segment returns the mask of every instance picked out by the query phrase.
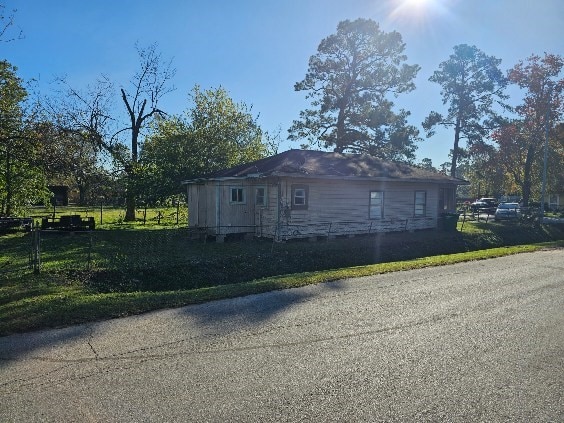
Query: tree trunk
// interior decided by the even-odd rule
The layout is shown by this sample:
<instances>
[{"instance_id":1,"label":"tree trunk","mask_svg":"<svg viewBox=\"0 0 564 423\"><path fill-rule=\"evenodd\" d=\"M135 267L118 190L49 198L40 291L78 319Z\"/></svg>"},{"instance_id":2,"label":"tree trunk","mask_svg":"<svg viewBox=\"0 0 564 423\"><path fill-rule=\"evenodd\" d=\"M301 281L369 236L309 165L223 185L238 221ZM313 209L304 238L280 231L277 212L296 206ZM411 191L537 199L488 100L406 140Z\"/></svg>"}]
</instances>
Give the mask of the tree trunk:
<instances>
[{"instance_id":1,"label":"tree trunk","mask_svg":"<svg viewBox=\"0 0 564 423\"><path fill-rule=\"evenodd\" d=\"M86 188L84 184L78 183L77 185L79 192L79 203L82 207L82 205L86 205Z\"/></svg>"},{"instance_id":2,"label":"tree trunk","mask_svg":"<svg viewBox=\"0 0 564 423\"><path fill-rule=\"evenodd\" d=\"M456 177L457 164L458 158L458 153L460 137L460 129L461 131L460 124L460 119L457 119L455 127L455 132L454 145L452 155L451 168L450 173L451 177Z\"/></svg>"},{"instance_id":3,"label":"tree trunk","mask_svg":"<svg viewBox=\"0 0 564 423\"><path fill-rule=\"evenodd\" d=\"M133 163L132 163L125 167L127 189L126 190L126 208L125 221L136 221L136 201L135 178L135 167Z\"/></svg>"},{"instance_id":4,"label":"tree trunk","mask_svg":"<svg viewBox=\"0 0 564 423\"><path fill-rule=\"evenodd\" d=\"M126 195L126 208L125 221L135 221L136 219L136 212L135 214L136 206L136 201L135 194L130 190L129 189Z\"/></svg>"},{"instance_id":5,"label":"tree trunk","mask_svg":"<svg viewBox=\"0 0 564 423\"><path fill-rule=\"evenodd\" d=\"M529 145L527 151L527 155L524 168L524 174L522 187L523 201L523 206L528 206L530 198L531 190L531 176L533 160L535 153L533 145Z\"/></svg>"},{"instance_id":6,"label":"tree trunk","mask_svg":"<svg viewBox=\"0 0 564 423\"><path fill-rule=\"evenodd\" d=\"M345 111L344 107L341 107L339 112L336 126L337 128L337 137L335 146L334 151L342 154L347 145L345 138L346 131L345 130Z\"/></svg>"},{"instance_id":7,"label":"tree trunk","mask_svg":"<svg viewBox=\"0 0 564 423\"><path fill-rule=\"evenodd\" d=\"M12 183L11 160L10 150L9 152L9 146L6 154L6 175L5 179L6 187L5 212L5 216L10 216L12 212L12 198L13 194Z\"/></svg>"}]
</instances>

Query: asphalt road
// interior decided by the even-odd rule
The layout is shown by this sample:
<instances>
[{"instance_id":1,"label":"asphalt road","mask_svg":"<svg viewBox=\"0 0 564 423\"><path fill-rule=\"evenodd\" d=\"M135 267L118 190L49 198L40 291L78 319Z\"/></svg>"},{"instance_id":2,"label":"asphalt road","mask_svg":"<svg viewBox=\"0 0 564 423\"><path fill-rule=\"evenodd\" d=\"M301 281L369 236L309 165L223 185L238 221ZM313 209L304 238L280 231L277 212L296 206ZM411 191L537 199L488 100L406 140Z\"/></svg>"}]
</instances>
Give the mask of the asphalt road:
<instances>
[{"instance_id":1,"label":"asphalt road","mask_svg":"<svg viewBox=\"0 0 564 423\"><path fill-rule=\"evenodd\" d=\"M205 304L64 329L0 338L0 422L189 422L379 421L394 422L564 422L564 250L553 250L476 262L356 279Z\"/></svg>"}]
</instances>

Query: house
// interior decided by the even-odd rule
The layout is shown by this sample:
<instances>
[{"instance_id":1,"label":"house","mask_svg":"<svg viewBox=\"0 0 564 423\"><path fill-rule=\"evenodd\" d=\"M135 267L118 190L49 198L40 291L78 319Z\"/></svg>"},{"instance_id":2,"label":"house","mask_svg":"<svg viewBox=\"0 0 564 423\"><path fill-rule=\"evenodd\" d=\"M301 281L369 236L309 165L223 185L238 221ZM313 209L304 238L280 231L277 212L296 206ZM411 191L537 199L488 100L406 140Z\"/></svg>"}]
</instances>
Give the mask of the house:
<instances>
[{"instance_id":1,"label":"house","mask_svg":"<svg viewBox=\"0 0 564 423\"><path fill-rule=\"evenodd\" d=\"M206 175L200 178L184 181L187 187L189 218L189 227L200 230L220 241L233 234L272 238L279 241L294 238L348 235L382 232L403 231L437 228L441 214L454 211L456 207L455 194L457 185L468 184L466 181L408 165L384 161L370 156L294 149L263 159Z\"/></svg>"},{"instance_id":2,"label":"house","mask_svg":"<svg viewBox=\"0 0 564 423\"><path fill-rule=\"evenodd\" d=\"M69 186L49 185L48 188L52 194L51 200L51 204L63 206L68 206L69 202Z\"/></svg>"}]
</instances>

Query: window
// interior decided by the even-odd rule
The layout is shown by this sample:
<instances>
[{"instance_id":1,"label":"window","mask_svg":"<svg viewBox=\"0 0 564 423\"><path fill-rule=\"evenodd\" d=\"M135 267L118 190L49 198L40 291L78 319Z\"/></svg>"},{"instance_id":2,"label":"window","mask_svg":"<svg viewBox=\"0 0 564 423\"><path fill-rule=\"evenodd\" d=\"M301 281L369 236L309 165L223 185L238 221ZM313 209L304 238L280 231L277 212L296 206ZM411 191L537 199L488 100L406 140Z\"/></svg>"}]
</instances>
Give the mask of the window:
<instances>
[{"instance_id":1,"label":"window","mask_svg":"<svg viewBox=\"0 0 564 423\"><path fill-rule=\"evenodd\" d=\"M384 196L382 191L371 191L370 193L369 214L369 218L374 219L381 219L383 216L383 200Z\"/></svg>"},{"instance_id":2,"label":"window","mask_svg":"<svg viewBox=\"0 0 564 423\"><path fill-rule=\"evenodd\" d=\"M244 204L245 202L245 192L244 188L240 187L231 187L230 190L230 203L233 204Z\"/></svg>"},{"instance_id":3,"label":"window","mask_svg":"<svg viewBox=\"0 0 564 423\"><path fill-rule=\"evenodd\" d=\"M443 187L439 189L439 211L455 210L456 208L455 189L448 187Z\"/></svg>"},{"instance_id":4,"label":"window","mask_svg":"<svg viewBox=\"0 0 564 423\"><path fill-rule=\"evenodd\" d=\"M292 209L308 209L308 187L303 185L292 185Z\"/></svg>"},{"instance_id":5,"label":"window","mask_svg":"<svg viewBox=\"0 0 564 423\"><path fill-rule=\"evenodd\" d=\"M426 215L426 192L424 191L415 191L415 197L414 216L417 217L422 217Z\"/></svg>"},{"instance_id":6,"label":"window","mask_svg":"<svg viewBox=\"0 0 564 423\"><path fill-rule=\"evenodd\" d=\"M260 206L266 206L266 188L264 187L256 187L255 192L255 205Z\"/></svg>"}]
</instances>

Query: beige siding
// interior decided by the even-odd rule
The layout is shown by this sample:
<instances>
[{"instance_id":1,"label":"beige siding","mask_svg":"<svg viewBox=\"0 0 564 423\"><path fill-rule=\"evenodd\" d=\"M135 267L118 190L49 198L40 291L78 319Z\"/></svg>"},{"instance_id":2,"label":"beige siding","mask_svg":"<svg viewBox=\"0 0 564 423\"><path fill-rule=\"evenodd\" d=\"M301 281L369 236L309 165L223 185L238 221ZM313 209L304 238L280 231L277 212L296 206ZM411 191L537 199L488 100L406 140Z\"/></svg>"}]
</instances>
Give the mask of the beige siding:
<instances>
[{"instance_id":1,"label":"beige siding","mask_svg":"<svg viewBox=\"0 0 564 423\"><path fill-rule=\"evenodd\" d=\"M281 203L283 207L280 220L279 235L284 238L319 235L348 235L361 233L399 231L432 228L436 226L438 199L438 187L434 185L411 183L376 183L368 181L313 181L304 179L281 183ZM369 219L369 196L370 191L384 191L384 215L382 219ZM308 186L308 206L306 210L292 210L291 205L292 184ZM422 217L414 217L415 199L415 191L426 191L426 215Z\"/></svg>"},{"instance_id":2,"label":"beige siding","mask_svg":"<svg viewBox=\"0 0 564 423\"><path fill-rule=\"evenodd\" d=\"M246 180L241 181L224 181L216 183L216 195L218 196L220 205L219 209L216 213L219 219L216 223L217 228L216 230L218 234L254 232L254 222L255 218L254 213L254 193L251 184ZM235 203L231 202L231 189L242 189L244 194L244 201L241 203Z\"/></svg>"},{"instance_id":3,"label":"beige siding","mask_svg":"<svg viewBox=\"0 0 564 423\"><path fill-rule=\"evenodd\" d=\"M248 179L232 181L209 182L205 184L189 186L189 226L207 227L210 233L219 235L233 233L253 233L257 236L271 237L281 239L297 237L347 235L366 233L400 231L432 228L436 227L439 201L439 186L435 184L392 182L381 183L366 181L321 180L294 179L290 181L273 179ZM380 219L369 219L369 191L382 191L384 195L384 216ZM308 209L301 210L293 209L291 203L292 185L308 186ZM415 217L415 191L426 191L426 216ZM245 200L243 204L235 204L230 201L231 187L239 187L245 189ZM255 206L255 190L257 186L266 187L267 204L263 206Z\"/></svg>"},{"instance_id":4,"label":"beige siding","mask_svg":"<svg viewBox=\"0 0 564 423\"><path fill-rule=\"evenodd\" d=\"M207 228L215 226L215 209L216 199L214 195L214 190L210 186L210 182L205 184L192 184L187 186L188 204L188 225L192 228Z\"/></svg>"},{"instance_id":5,"label":"beige siding","mask_svg":"<svg viewBox=\"0 0 564 423\"><path fill-rule=\"evenodd\" d=\"M276 229L278 221L278 185L275 181L269 180L264 180L256 182L267 188L267 202L265 207L257 207L255 210L255 235L261 237L272 237Z\"/></svg>"},{"instance_id":6,"label":"beige siding","mask_svg":"<svg viewBox=\"0 0 564 423\"><path fill-rule=\"evenodd\" d=\"M260 213L255 217L255 186L266 186L264 181L248 180L209 181L203 184L188 185L189 227L207 227L209 233L215 235L223 235L233 233L255 233L255 220L260 220ZM242 189L244 193L243 202L231 202L231 189Z\"/></svg>"}]
</instances>

